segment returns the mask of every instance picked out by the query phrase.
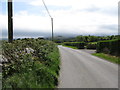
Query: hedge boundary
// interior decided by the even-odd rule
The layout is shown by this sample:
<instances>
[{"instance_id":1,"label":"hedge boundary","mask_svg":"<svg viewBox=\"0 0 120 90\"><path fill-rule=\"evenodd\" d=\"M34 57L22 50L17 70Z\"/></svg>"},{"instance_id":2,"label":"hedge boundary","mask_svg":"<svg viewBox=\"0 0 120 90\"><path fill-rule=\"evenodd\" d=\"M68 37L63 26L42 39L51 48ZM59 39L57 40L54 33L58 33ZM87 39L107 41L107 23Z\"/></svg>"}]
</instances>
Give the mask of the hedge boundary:
<instances>
[{"instance_id":1,"label":"hedge boundary","mask_svg":"<svg viewBox=\"0 0 120 90\"><path fill-rule=\"evenodd\" d=\"M117 56L120 56L120 46L119 48L120 44L120 39L118 40L119 39L115 40L109 40L103 41L99 41L97 45L97 52L100 53L102 52L103 53L109 54Z\"/></svg>"},{"instance_id":2,"label":"hedge boundary","mask_svg":"<svg viewBox=\"0 0 120 90\"><path fill-rule=\"evenodd\" d=\"M84 42L65 42L62 44L69 46L73 46L78 48L79 49L84 49L85 47L84 48L85 44Z\"/></svg>"}]
</instances>

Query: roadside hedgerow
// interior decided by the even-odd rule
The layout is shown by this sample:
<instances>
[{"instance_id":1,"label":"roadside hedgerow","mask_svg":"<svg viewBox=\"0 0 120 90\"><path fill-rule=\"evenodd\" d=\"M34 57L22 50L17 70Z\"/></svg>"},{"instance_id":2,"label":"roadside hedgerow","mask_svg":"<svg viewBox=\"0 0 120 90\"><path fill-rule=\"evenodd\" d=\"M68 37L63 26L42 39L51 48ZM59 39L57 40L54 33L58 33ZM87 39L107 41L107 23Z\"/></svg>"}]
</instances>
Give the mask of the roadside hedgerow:
<instances>
[{"instance_id":1,"label":"roadside hedgerow","mask_svg":"<svg viewBox=\"0 0 120 90\"><path fill-rule=\"evenodd\" d=\"M3 52L2 52L5 59L7 59L7 62L3 62L2 72L3 82L2 87L5 88L54 88L56 87L58 83L59 67L59 51L56 44L50 41L45 40L41 39L32 39L26 38L24 39L14 40L13 43L9 43L5 41L3 42L2 46Z\"/></svg>"},{"instance_id":2,"label":"roadside hedgerow","mask_svg":"<svg viewBox=\"0 0 120 90\"><path fill-rule=\"evenodd\" d=\"M64 45L77 47L79 49L84 49L85 43L83 42L64 42Z\"/></svg>"},{"instance_id":3,"label":"roadside hedgerow","mask_svg":"<svg viewBox=\"0 0 120 90\"><path fill-rule=\"evenodd\" d=\"M117 40L109 40L103 41L99 41L97 45L97 52L101 52L113 55L120 56L120 39L115 39Z\"/></svg>"},{"instance_id":4,"label":"roadside hedgerow","mask_svg":"<svg viewBox=\"0 0 120 90\"><path fill-rule=\"evenodd\" d=\"M98 42L94 43L88 43L86 46L87 49L96 49L97 43Z\"/></svg>"}]
</instances>

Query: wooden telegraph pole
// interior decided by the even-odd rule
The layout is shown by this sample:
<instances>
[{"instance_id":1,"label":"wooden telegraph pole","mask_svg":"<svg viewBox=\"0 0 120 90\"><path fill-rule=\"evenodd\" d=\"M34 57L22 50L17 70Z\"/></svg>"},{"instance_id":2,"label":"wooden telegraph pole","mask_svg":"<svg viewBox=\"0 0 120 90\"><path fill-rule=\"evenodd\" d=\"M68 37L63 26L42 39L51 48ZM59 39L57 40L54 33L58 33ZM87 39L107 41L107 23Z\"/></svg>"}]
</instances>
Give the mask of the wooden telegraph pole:
<instances>
[{"instance_id":1,"label":"wooden telegraph pole","mask_svg":"<svg viewBox=\"0 0 120 90\"><path fill-rule=\"evenodd\" d=\"M12 43L13 39L13 19L12 6L12 0L8 0L8 42L11 43Z\"/></svg>"},{"instance_id":2,"label":"wooden telegraph pole","mask_svg":"<svg viewBox=\"0 0 120 90\"><path fill-rule=\"evenodd\" d=\"M54 36L53 29L53 18L51 18L52 28L52 42L54 40Z\"/></svg>"}]
</instances>

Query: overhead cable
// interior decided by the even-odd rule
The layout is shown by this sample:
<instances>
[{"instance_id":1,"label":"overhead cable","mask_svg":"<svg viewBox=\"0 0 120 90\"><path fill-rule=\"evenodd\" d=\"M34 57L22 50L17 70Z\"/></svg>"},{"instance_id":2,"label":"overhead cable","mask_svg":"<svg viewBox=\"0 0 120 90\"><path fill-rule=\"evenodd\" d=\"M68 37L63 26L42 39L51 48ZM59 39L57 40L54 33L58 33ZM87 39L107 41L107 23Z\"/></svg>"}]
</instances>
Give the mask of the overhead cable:
<instances>
[{"instance_id":1,"label":"overhead cable","mask_svg":"<svg viewBox=\"0 0 120 90\"><path fill-rule=\"evenodd\" d=\"M41 1L43 2L45 9L46 7L46 10L50 18L52 18L52 17L44 1L44 0Z\"/></svg>"}]
</instances>

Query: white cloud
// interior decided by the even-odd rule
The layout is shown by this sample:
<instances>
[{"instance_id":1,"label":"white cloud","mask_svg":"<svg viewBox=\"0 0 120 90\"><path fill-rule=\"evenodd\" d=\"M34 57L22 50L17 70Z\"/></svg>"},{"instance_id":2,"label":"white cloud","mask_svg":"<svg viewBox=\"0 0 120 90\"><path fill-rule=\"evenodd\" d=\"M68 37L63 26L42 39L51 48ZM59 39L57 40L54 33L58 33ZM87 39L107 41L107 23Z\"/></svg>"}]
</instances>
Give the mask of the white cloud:
<instances>
[{"instance_id":1,"label":"white cloud","mask_svg":"<svg viewBox=\"0 0 120 90\"><path fill-rule=\"evenodd\" d=\"M103 8L108 7L106 8L113 6L117 7L117 5L119 1L120 0L44 0L47 6L62 6L60 7L67 6L65 7L70 6L75 9L84 9L88 7L94 6L102 8L101 7ZM42 0L35 0L33 1L32 1L28 4L35 6L39 6L43 5Z\"/></svg>"},{"instance_id":2,"label":"white cloud","mask_svg":"<svg viewBox=\"0 0 120 90\"><path fill-rule=\"evenodd\" d=\"M117 31L116 29L114 30L103 28L101 30L100 26L104 25L116 25L118 24L117 19L118 19L116 15L110 15L115 11L111 11L111 14L106 11L109 11L110 13L110 9L112 10L111 8L115 8L113 10L117 10L117 4L118 0L44 0L49 7L51 6L70 7L72 8L67 9L67 10L63 8L62 10L55 10L51 8L50 11L50 12L54 19L54 30L55 32L74 33L91 33L89 34L98 33L116 33ZM14 18L14 29L17 30L26 31L24 30L31 32L33 31L36 32L40 31L45 32L51 32L51 23L50 18L47 16L47 13L44 9L44 13L46 13L46 15L44 16L37 15L31 14L24 10L25 11L22 11L15 13ZM43 4L41 0L35 0L28 3L31 5L36 8L40 6L43 6ZM1 18L2 16L2 22L0 20L0 24L2 23L2 27L5 28L7 27L7 20L6 16L2 15L0 15ZM92 10L93 8L93 12Z\"/></svg>"},{"instance_id":3,"label":"white cloud","mask_svg":"<svg viewBox=\"0 0 120 90\"><path fill-rule=\"evenodd\" d=\"M7 26L8 22L7 24L8 19L6 15L0 15L0 28L5 29L7 29Z\"/></svg>"},{"instance_id":4,"label":"white cloud","mask_svg":"<svg viewBox=\"0 0 120 90\"><path fill-rule=\"evenodd\" d=\"M30 2L34 0L12 0L13 3L14 2ZM0 0L2 2L7 2L8 0ZM11 0L9 0L9 2L11 2Z\"/></svg>"}]
</instances>

